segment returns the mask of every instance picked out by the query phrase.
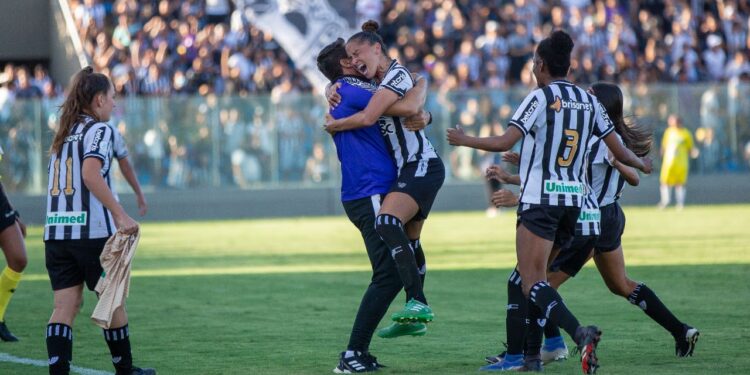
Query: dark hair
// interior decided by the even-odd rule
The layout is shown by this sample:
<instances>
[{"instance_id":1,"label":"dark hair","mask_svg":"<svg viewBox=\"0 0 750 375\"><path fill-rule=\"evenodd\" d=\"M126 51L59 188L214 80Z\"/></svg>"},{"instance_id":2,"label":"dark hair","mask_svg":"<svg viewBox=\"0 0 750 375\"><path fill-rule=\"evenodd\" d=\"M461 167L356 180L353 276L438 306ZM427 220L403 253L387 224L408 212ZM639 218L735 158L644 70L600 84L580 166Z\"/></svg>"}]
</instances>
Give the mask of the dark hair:
<instances>
[{"instance_id":1,"label":"dark hair","mask_svg":"<svg viewBox=\"0 0 750 375\"><path fill-rule=\"evenodd\" d=\"M381 45L381 49L385 54L386 48L385 44L380 36L377 32L379 29L379 24L373 20L369 20L364 22L361 27L362 31L355 34L351 36L347 42L351 42L356 41L356 42L367 41L371 45L377 43Z\"/></svg>"},{"instance_id":2,"label":"dark hair","mask_svg":"<svg viewBox=\"0 0 750 375\"><path fill-rule=\"evenodd\" d=\"M620 88L615 84L603 82L592 84L591 89L598 100L606 110L615 127L615 131L622 137L623 142L627 148L634 152L638 156L645 156L650 152L653 144L653 131L644 125L637 123L632 116L626 121L623 114L623 94Z\"/></svg>"},{"instance_id":3,"label":"dark hair","mask_svg":"<svg viewBox=\"0 0 750 375\"><path fill-rule=\"evenodd\" d=\"M337 40L323 48L319 53L317 57L317 66L320 72L332 82L344 74L341 65L340 60L348 58L343 39L339 37Z\"/></svg>"},{"instance_id":4,"label":"dark hair","mask_svg":"<svg viewBox=\"0 0 750 375\"><path fill-rule=\"evenodd\" d=\"M540 42L537 47L536 52L547 67L552 77L562 77L566 76L570 67L571 53L574 46L574 42L568 34L563 31L559 30L552 33L551 35Z\"/></svg>"},{"instance_id":5,"label":"dark hair","mask_svg":"<svg viewBox=\"0 0 750 375\"><path fill-rule=\"evenodd\" d=\"M106 94L112 85L108 77L100 73L94 73L92 67L88 66L83 69L73 76L67 97L59 109L61 113L60 117L59 126L53 140L50 150L50 154L58 152L64 141L65 137L69 135L71 128L77 123L79 116L85 113L89 108L93 99L97 94L104 93Z\"/></svg>"}]
</instances>

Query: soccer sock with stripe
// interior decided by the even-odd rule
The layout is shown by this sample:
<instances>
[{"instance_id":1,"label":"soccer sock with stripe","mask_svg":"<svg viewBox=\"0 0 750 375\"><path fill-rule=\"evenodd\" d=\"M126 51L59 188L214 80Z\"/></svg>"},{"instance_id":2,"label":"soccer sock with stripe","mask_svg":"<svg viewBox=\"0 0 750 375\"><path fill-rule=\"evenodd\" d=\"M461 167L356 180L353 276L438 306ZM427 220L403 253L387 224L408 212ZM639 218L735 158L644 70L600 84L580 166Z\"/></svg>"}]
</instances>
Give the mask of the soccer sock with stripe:
<instances>
[{"instance_id":1,"label":"soccer sock with stripe","mask_svg":"<svg viewBox=\"0 0 750 375\"><path fill-rule=\"evenodd\" d=\"M681 335L683 330L683 323L673 315L670 311L655 294L652 290L642 283L637 285L633 292L628 296L628 301L642 309L646 314L676 337Z\"/></svg>"},{"instance_id":2,"label":"soccer sock with stripe","mask_svg":"<svg viewBox=\"0 0 750 375\"><path fill-rule=\"evenodd\" d=\"M414 252L415 259L418 270L422 284L424 289L424 284L426 276L426 271L427 271L425 254L420 241L418 237L417 239L410 240L410 244Z\"/></svg>"},{"instance_id":3,"label":"soccer sock with stripe","mask_svg":"<svg viewBox=\"0 0 750 375\"><path fill-rule=\"evenodd\" d=\"M13 270L6 266L0 276L0 322L4 322L5 313L11 298L21 280L22 274Z\"/></svg>"},{"instance_id":4,"label":"soccer sock with stripe","mask_svg":"<svg viewBox=\"0 0 750 375\"><path fill-rule=\"evenodd\" d=\"M557 291L553 288L545 281L539 281L532 286L529 297L532 302L541 309L543 315L547 320L547 324L554 324L562 328L575 340L576 336L576 331L580 324L573 314L568 310Z\"/></svg>"},{"instance_id":5,"label":"soccer sock with stripe","mask_svg":"<svg viewBox=\"0 0 750 375\"><path fill-rule=\"evenodd\" d=\"M551 339L561 337L561 334L558 326L549 322L548 321L546 325L545 323L544 331L544 335L546 339Z\"/></svg>"},{"instance_id":6,"label":"soccer sock with stripe","mask_svg":"<svg viewBox=\"0 0 750 375\"><path fill-rule=\"evenodd\" d=\"M59 374L68 374L70 370L70 362L72 359L72 327L62 323L50 323L47 325L46 338L46 342L48 354L49 373L52 375Z\"/></svg>"},{"instance_id":7,"label":"soccer sock with stripe","mask_svg":"<svg viewBox=\"0 0 750 375\"><path fill-rule=\"evenodd\" d=\"M543 338L543 328L547 323L547 322L538 306L537 306L530 301L528 302L529 320L528 331L526 336L525 355L532 358L535 356L540 354Z\"/></svg>"},{"instance_id":8,"label":"soccer sock with stripe","mask_svg":"<svg viewBox=\"0 0 750 375\"><path fill-rule=\"evenodd\" d=\"M516 268L509 277L507 285L508 303L506 309L506 332L507 354L514 355L523 355L528 321L528 300L523 293L520 274Z\"/></svg>"},{"instance_id":9,"label":"soccer sock with stripe","mask_svg":"<svg viewBox=\"0 0 750 375\"><path fill-rule=\"evenodd\" d=\"M112 358L112 362L118 374L121 373L128 373L132 368L132 358L131 347L129 339L129 328L127 323L125 326L119 328L103 329L104 338L109 348Z\"/></svg>"},{"instance_id":10,"label":"soccer sock with stripe","mask_svg":"<svg viewBox=\"0 0 750 375\"><path fill-rule=\"evenodd\" d=\"M407 300L415 299L423 303L427 304L426 298L423 292L422 285L415 258L411 248L410 242L403 229L403 224L397 217L386 214L377 215L375 227L377 232L391 251L391 255L395 262L407 296Z\"/></svg>"}]
</instances>

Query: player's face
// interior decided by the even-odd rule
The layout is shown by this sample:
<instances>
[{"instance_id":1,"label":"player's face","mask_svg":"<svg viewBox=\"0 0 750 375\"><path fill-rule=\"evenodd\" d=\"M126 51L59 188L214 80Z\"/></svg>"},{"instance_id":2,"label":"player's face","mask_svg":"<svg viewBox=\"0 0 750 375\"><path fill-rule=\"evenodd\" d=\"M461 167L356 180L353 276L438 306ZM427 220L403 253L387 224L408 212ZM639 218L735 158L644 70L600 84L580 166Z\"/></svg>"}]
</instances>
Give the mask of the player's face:
<instances>
[{"instance_id":1,"label":"player's face","mask_svg":"<svg viewBox=\"0 0 750 375\"><path fill-rule=\"evenodd\" d=\"M539 56L539 55L535 53L533 59L533 61L532 72L536 80L538 88L544 87L543 81L542 78L543 73L542 71L543 61Z\"/></svg>"},{"instance_id":2,"label":"player's face","mask_svg":"<svg viewBox=\"0 0 750 375\"><path fill-rule=\"evenodd\" d=\"M94 99L98 102L95 103L97 107L96 109L99 120L105 122L110 120L111 114L115 107L115 103L114 99L115 95L114 89L111 84L106 94L99 95Z\"/></svg>"},{"instance_id":3,"label":"player's face","mask_svg":"<svg viewBox=\"0 0 750 375\"><path fill-rule=\"evenodd\" d=\"M379 43L371 44L365 41L355 41L347 43L346 48L348 55L352 58L352 63L356 70L369 79L373 79L377 71L378 60L379 56L376 51L379 47Z\"/></svg>"}]
</instances>

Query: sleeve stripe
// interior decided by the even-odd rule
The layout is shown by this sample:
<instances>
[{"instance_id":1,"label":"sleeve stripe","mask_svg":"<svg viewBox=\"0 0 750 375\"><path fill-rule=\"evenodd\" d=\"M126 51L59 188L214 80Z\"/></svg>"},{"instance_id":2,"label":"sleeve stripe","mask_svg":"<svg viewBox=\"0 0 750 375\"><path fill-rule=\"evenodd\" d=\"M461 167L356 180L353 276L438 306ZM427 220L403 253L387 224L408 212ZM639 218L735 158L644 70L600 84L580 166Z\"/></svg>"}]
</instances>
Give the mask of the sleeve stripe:
<instances>
[{"instance_id":1,"label":"sleeve stripe","mask_svg":"<svg viewBox=\"0 0 750 375\"><path fill-rule=\"evenodd\" d=\"M403 97L404 96L406 92L405 90L401 90L397 88L387 85L380 86L396 93L399 97Z\"/></svg>"},{"instance_id":2,"label":"sleeve stripe","mask_svg":"<svg viewBox=\"0 0 750 375\"><path fill-rule=\"evenodd\" d=\"M513 126L517 128L521 131L524 136L527 135L527 132L521 124L513 120L512 120L509 122L509 126Z\"/></svg>"}]
</instances>

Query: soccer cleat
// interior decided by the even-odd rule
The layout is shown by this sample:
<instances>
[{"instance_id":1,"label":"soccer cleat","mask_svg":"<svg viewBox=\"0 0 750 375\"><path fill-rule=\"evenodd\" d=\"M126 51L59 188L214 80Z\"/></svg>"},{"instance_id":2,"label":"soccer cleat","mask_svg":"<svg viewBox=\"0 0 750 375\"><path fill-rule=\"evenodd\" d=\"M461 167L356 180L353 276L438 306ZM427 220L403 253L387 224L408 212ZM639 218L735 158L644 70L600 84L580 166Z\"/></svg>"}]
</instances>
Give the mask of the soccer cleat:
<instances>
[{"instance_id":1,"label":"soccer cleat","mask_svg":"<svg viewBox=\"0 0 750 375\"><path fill-rule=\"evenodd\" d=\"M365 361L369 362L371 367L377 369L385 368L388 367L378 362L376 357L372 355L368 352L367 352L362 355L362 356Z\"/></svg>"},{"instance_id":2,"label":"soccer cleat","mask_svg":"<svg viewBox=\"0 0 750 375\"><path fill-rule=\"evenodd\" d=\"M495 363L484 366L479 369L481 371L523 371L525 363L522 355L503 356L503 359Z\"/></svg>"},{"instance_id":3,"label":"soccer cleat","mask_svg":"<svg viewBox=\"0 0 750 375\"><path fill-rule=\"evenodd\" d=\"M595 374L599 366L596 354L596 349L602 333L596 326L578 327L575 337L575 340L577 344L577 349L581 354L581 365L584 374Z\"/></svg>"},{"instance_id":4,"label":"soccer cleat","mask_svg":"<svg viewBox=\"0 0 750 375\"><path fill-rule=\"evenodd\" d=\"M564 360L568 358L569 353L568 349L563 340L561 336L560 338L545 339L544 345L541 349L541 359L544 364L547 364L551 362Z\"/></svg>"},{"instance_id":5,"label":"soccer cleat","mask_svg":"<svg viewBox=\"0 0 750 375\"><path fill-rule=\"evenodd\" d=\"M506 350L495 356L489 356L485 357L485 361L489 364L493 364L502 361L508 351ZM506 348L507 349L507 345L508 344L504 343L503 344Z\"/></svg>"},{"instance_id":6,"label":"soccer cleat","mask_svg":"<svg viewBox=\"0 0 750 375\"><path fill-rule=\"evenodd\" d=\"M117 372L117 375L156 375L156 371L155 369L147 368L143 368L133 367L130 371L126 372Z\"/></svg>"},{"instance_id":7,"label":"soccer cleat","mask_svg":"<svg viewBox=\"0 0 750 375\"><path fill-rule=\"evenodd\" d=\"M543 364L541 359L540 358L537 358L533 359L525 359L523 368L519 371L526 372L543 372L544 370Z\"/></svg>"},{"instance_id":8,"label":"soccer cleat","mask_svg":"<svg viewBox=\"0 0 750 375\"><path fill-rule=\"evenodd\" d=\"M0 340L7 342L15 342L20 340L10 332L5 322L3 321L1 322L0 323Z\"/></svg>"},{"instance_id":9,"label":"soccer cleat","mask_svg":"<svg viewBox=\"0 0 750 375\"><path fill-rule=\"evenodd\" d=\"M340 356L340 360L338 365L333 370L334 373L341 374L362 373L376 371L383 365L378 364L376 358L366 353L364 354L360 352L355 352L353 356L345 357L346 352L342 352Z\"/></svg>"},{"instance_id":10,"label":"soccer cleat","mask_svg":"<svg viewBox=\"0 0 750 375\"><path fill-rule=\"evenodd\" d=\"M391 319L396 322L402 323L415 322L421 322L423 323L432 321L434 318L434 314L429 306L421 302L414 299L411 299L405 306L403 310L392 314Z\"/></svg>"},{"instance_id":11,"label":"soccer cleat","mask_svg":"<svg viewBox=\"0 0 750 375\"><path fill-rule=\"evenodd\" d=\"M401 323L394 322L390 326L380 329L377 333L378 336L382 338L394 338L402 336L422 336L426 334L427 330L426 324L418 322L408 323Z\"/></svg>"},{"instance_id":12,"label":"soccer cleat","mask_svg":"<svg viewBox=\"0 0 750 375\"><path fill-rule=\"evenodd\" d=\"M692 356L694 349L699 337L700 333L696 328L691 327L687 325L684 325L683 334L680 336L675 337L675 353L677 357L685 357Z\"/></svg>"}]
</instances>

